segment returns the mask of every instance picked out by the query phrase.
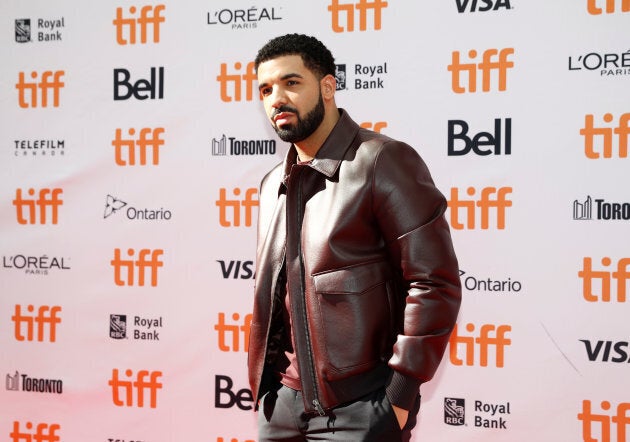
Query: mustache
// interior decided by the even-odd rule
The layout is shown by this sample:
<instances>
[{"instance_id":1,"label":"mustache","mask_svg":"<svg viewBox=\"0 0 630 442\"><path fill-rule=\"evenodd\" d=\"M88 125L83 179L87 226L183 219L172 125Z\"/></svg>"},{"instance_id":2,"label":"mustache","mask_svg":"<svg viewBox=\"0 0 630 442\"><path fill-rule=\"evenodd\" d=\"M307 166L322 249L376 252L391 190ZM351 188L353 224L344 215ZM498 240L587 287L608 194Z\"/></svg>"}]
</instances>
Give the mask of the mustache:
<instances>
[{"instance_id":1,"label":"mustache","mask_svg":"<svg viewBox=\"0 0 630 442\"><path fill-rule=\"evenodd\" d=\"M297 115L299 111L295 108L288 105L283 105L273 110L271 117L273 119L277 115L280 113L285 112L289 112L293 113Z\"/></svg>"}]
</instances>

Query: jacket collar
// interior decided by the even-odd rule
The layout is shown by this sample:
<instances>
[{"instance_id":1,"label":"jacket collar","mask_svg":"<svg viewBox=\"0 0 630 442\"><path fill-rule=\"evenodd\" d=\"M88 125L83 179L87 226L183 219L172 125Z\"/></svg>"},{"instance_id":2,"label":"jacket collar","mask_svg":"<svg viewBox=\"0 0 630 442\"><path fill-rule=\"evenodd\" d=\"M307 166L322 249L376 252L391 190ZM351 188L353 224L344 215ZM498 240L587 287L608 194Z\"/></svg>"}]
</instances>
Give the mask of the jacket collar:
<instances>
[{"instance_id":1,"label":"jacket collar","mask_svg":"<svg viewBox=\"0 0 630 442\"><path fill-rule=\"evenodd\" d=\"M339 107L340 117L330 134L313 159L308 165L330 179L336 173L347 150L356 136L360 128L358 124L354 122L344 109ZM291 145L285 157L283 168L285 178L289 175L291 168L297 161L297 152L294 145Z\"/></svg>"}]
</instances>

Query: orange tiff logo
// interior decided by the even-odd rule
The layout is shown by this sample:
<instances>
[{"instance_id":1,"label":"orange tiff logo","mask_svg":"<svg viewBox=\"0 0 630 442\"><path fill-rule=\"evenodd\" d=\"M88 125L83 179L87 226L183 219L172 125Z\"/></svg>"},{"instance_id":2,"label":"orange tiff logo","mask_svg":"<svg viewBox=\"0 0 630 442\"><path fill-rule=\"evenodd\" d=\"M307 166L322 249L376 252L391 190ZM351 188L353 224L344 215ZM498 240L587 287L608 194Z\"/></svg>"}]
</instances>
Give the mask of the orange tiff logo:
<instances>
[{"instance_id":1,"label":"orange tiff logo","mask_svg":"<svg viewBox=\"0 0 630 442\"><path fill-rule=\"evenodd\" d=\"M368 11L373 11L373 26L374 30L380 30L382 23L382 10L388 7L388 2L381 0L360 0L354 3L353 2L340 4L338 0L333 0L327 9L331 12L332 24L332 30L337 33L348 32L353 32L355 29L355 9L358 11L359 31L366 31L368 26ZM345 27L340 24L340 16L342 12L345 13Z\"/></svg>"},{"instance_id":2,"label":"orange tiff logo","mask_svg":"<svg viewBox=\"0 0 630 442\"><path fill-rule=\"evenodd\" d=\"M238 198L241 194L241 189L237 187L233 189L233 195L237 197L236 199L227 199L227 188L220 188L219 198L214 204L219 207L219 222L222 227L237 227L241 226L241 219L242 207L244 214L244 225L248 227L252 226L253 214L253 208L259 206L259 200L254 198L258 193L258 188L249 188L245 190L245 199Z\"/></svg>"},{"instance_id":3,"label":"orange tiff logo","mask_svg":"<svg viewBox=\"0 0 630 442\"><path fill-rule=\"evenodd\" d=\"M478 78L477 72L481 71L481 84L483 93L491 91L492 73L496 71L497 81L497 91L505 91L507 86L507 71L514 67L514 62L507 58L515 53L513 48L505 48L500 50L496 49L488 49L483 52L482 61L478 63L474 62L478 54L476 50L469 50L468 55L472 62L468 63L463 63L460 59L460 51L454 51L452 54L452 61L447 70L452 73L452 90L459 94L467 92L473 93L477 92ZM467 73L467 84L462 82L462 73Z\"/></svg>"},{"instance_id":4,"label":"orange tiff logo","mask_svg":"<svg viewBox=\"0 0 630 442\"><path fill-rule=\"evenodd\" d=\"M616 3L620 3L622 12L630 12L630 0L587 0L587 9L590 15L598 15L602 14L603 10L598 5L605 3L605 11L608 15L616 12Z\"/></svg>"},{"instance_id":5,"label":"orange tiff logo","mask_svg":"<svg viewBox=\"0 0 630 442\"><path fill-rule=\"evenodd\" d=\"M52 107L59 107L60 90L66 85L61 81L66 72L61 70L59 71L43 71L41 81L38 81L39 74L35 71L31 72L30 78L34 81L26 81L24 72L19 73L18 83L15 84L15 87L18 91L18 103L21 108L27 108L48 107L49 101L49 90L52 94Z\"/></svg>"},{"instance_id":6,"label":"orange tiff logo","mask_svg":"<svg viewBox=\"0 0 630 442\"><path fill-rule=\"evenodd\" d=\"M149 268L150 274L150 285L155 288L158 284L158 268L165 264L158 258L163 255L163 249L157 249L153 250L147 249L140 249L138 258L134 260L135 250L130 247L127 251L127 256L132 259L121 259L121 249L117 248L114 251L114 258L110 262L114 269L114 276L115 284L119 286L134 286L136 282L136 273L135 269L137 268L137 286L145 286L146 269Z\"/></svg>"},{"instance_id":7,"label":"orange tiff logo","mask_svg":"<svg viewBox=\"0 0 630 442\"><path fill-rule=\"evenodd\" d=\"M43 305L39 307L36 314L34 314L36 308L32 305L27 305L25 314L22 311L22 305L16 304L14 314L11 319L14 323L14 333L16 341L31 341L36 340L39 342L43 342L48 334L48 342L56 342L56 337L57 325L61 323L61 318L57 315L62 310L60 306L53 306Z\"/></svg>"},{"instance_id":8,"label":"orange tiff logo","mask_svg":"<svg viewBox=\"0 0 630 442\"><path fill-rule=\"evenodd\" d=\"M130 128L127 132L130 138L123 138L122 133L122 129L116 128L115 138L111 143L115 150L115 161L117 165L122 166L147 165L147 158L150 157L151 165L159 165L160 153L160 149L165 143L163 136L166 130L160 126L156 128L142 128L136 137L136 129Z\"/></svg>"},{"instance_id":9,"label":"orange tiff logo","mask_svg":"<svg viewBox=\"0 0 630 442\"><path fill-rule=\"evenodd\" d=\"M499 231L505 229L505 221L507 208L512 206L512 201L507 199L507 195L512 193L512 187L503 187L499 188L491 187L486 187L481 189L481 197L478 199L460 199L459 188L451 188L451 196L447 206L450 208L450 223L453 229L459 230L466 229L472 230L476 228L476 221L479 216L480 219L480 227L483 231L489 229L491 208L496 215L496 227ZM466 193L472 197L477 193L475 187L468 187ZM465 212L466 224L460 223L460 208Z\"/></svg>"},{"instance_id":10,"label":"orange tiff logo","mask_svg":"<svg viewBox=\"0 0 630 442\"><path fill-rule=\"evenodd\" d=\"M108 383L112 391L112 398L114 405L119 406L134 407L134 403L136 407L141 408L145 406L145 392L148 391L149 397L149 408L157 408L157 392L164 385L157 380L162 377L162 371L156 371L150 372L147 370L141 370L137 372L135 379L133 377L133 370L129 369L125 370L125 375L128 380L123 380L119 378L119 373L118 369L113 369L111 378ZM134 391L136 393L134 402Z\"/></svg>"},{"instance_id":11,"label":"orange tiff logo","mask_svg":"<svg viewBox=\"0 0 630 442\"><path fill-rule=\"evenodd\" d=\"M218 323L213 327L218 333L218 346L221 352L236 352L241 351L248 352L249 346L249 337L252 320L252 314L246 314L242 320L238 312L232 315L233 324L226 324L225 313L218 313Z\"/></svg>"},{"instance_id":12,"label":"orange tiff logo","mask_svg":"<svg viewBox=\"0 0 630 442\"><path fill-rule=\"evenodd\" d=\"M31 422L26 422L24 431L20 428L21 426L19 421L13 421L13 431L8 435L11 439L10 442L58 442L61 440L59 435L57 433L61 428L59 424L38 423L35 427Z\"/></svg>"},{"instance_id":13,"label":"orange tiff logo","mask_svg":"<svg viewBox=\"0 0 630 442\"><path fill-rule=\"evenodd\" d=\"M23 196L22 189L16 189L16 196L12 203L16 208L16 212L17 222L22 225L27 224L47 224L47 213L50 213L51 223L55 226L58 222L58 207L64 204L60 197L63 192L62 188L56 188L52 189L44 188L39 190L38 197L34 199L35 189L29 188L27 194L34 198L27 198Z\"/></svg>"},{"instance_id":14,"label":"orange tiff logo","mask_svg":"<svg viewBox=\"0 0 630 442\"><path fill-rule=\"evenodd\" d=\"M374 122L376 123L368 122L364 122L359 125L363 128L370 129L374 131L374 132L381 133L381 130L387 127L387 123L385 122Z\"/></svg>"},{"instance_id":15,"label":"orange tiff logo","mask_svg":"<svg viewBox=\"0 0 630 442\"><path fill-rule=\"evenodd\" d=\"M152 43L160 43L160 25L165 22L165 17L160 14L165 10L165 5L161 4L156 6L148 5L140 7L140 14L137 18L137 7L133 6L129 7L129 14L127 17L123 16L123 7L116 8L116 18L112 21L116 29L116 40L119 45L137 44L137 30L139 27L140 39L140 43L143 44L147 43L147 36L149 32L149 27L152 27Z\"/></svg>"},{"instance_id":16,"label":"orange tiff logo","mask_svg":"<svg viewBox=\"0 0 630 442\"><path fill-rule=\"evenodd\" d=\"M585 156L590 159L599 159L601 154L603 158L612 158L614 149L613 142L614 135L617 135L618 145L617 153L619 158L628 158L628 144L630 133L630 113L624 113L619 117L618 126L603 126L595 127L594 119L594 115L590 114L586 114L584 127L580 130L580 134L584 137ZM614 120L614 115L607 113L602 116L605 123L612 123ZM596 136L601 140L601 149L595 149L595 140Z\"/></svg>"},{"instance_id":17,"label":"orange tiff logo","mask_svg":"<svg viewBox=\"0 0 630 442\"><path fill-rule=\"evenodd\" d=\"M476 328L474 324L470 323L466 325L466 331L472 334L468 336L460 335L458 325L456 324L449 340L449 352L450 360L453 365L460 366L464 364L467 366L474 366L477 356L479 366L486 368L489 364L490 347L494 349L494 366L498 368L504 368L505 348L511 344L511 340L505 336L511 331L511 326L507 325L502 325L496 326L492 324L486 324L482 325L477 336L473 334ZM459 358L459 351L463 347L464 359Z\"/></svg>"},{"instance_id":18,"label":"orange tiff logo","mask_svg":"<svg viewBox=\"0 0 630 442\"><path fill-rule=\"evenodd\" d=\"M582 421L583 442L626 442L630 420L630 403L619 403L614 411L611 410L611 403L608 401L602 401L600 405L604 413L594 413L592 409L592 404L590 400L582 400L582 411L577 416L578 420ZM616 431L616 439L611 439L611 428L614 424ZM596 422L599 428L598 434L594 435L593 426Z\"/></svg>"},{"instance_id":19,"label":"orange tiff logo","mask_svg":"<svg viewBox=\"0 0 630 442\"><path fill-rule=\"evenodd\" d=\"M616 264L616 270L612 271L604 269L600 270L593 270L592 258L588 257L583 257L583 269L578 272L578 276L583 280L583 296L586 301L591 302L610 302L613 296L612 283L613 278L616 282L616 301L620 303L626 302L627 298L627 286L630 275L628 268L630 264L630 258L622 258ZM610 257L605 257L600 260L602 265L609 268L613 262ZM599 280L600 293L596 293L593 288L593 281Z\"/></svg>"},{"instance_id":20,"label":"orange tiff logo","mask_svg":"<svg viewBox=\"0 0 630 442\"><path fill-rule=\"evenodd\" d=\"M220 73L216 78L220 85L220 97L223 102L238 102L242 101L242 90L244 84L245 92L245 101L252 101L254 96L254 82L258 79L254 67L254 62L250 62L246 65L244 73L238 73L242 68L242 63L238 62L233 64L236 72L228 74L227 63L222 63L220 67ZM228 93L229 88L233 94ZM232 84L231 88L227 87ZM260 94L257 95L262 98Z\"/></svg>"}]
</instances>

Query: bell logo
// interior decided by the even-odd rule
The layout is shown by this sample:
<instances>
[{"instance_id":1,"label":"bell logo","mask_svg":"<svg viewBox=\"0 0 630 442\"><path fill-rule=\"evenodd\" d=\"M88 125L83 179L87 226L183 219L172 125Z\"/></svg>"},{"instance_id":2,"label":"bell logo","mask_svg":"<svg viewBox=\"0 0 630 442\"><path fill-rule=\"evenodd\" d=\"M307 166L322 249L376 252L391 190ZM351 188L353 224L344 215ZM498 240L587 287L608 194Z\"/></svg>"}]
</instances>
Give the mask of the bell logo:
<instances>
[{"instance_id":1,"label":"bell logo","mask_svg":"<svg viewBox=\"0 0 630 442\"><path fill-rule=\"evenodd\" d=\"M353 32L355 29L355 17L354 10L356 9L359 14L359 31L366 31L368 26L367 21L368 11L373 9L373 30L381 30L381 22L382 10L388 7L388 2L381 0L360 0L354 3L339 4L339 0L333 0L327 9L331 12L332 20L332 30L337 33L348 32ZM340 15L343 11L346 16L345 29L340 23Z\"/></svg>"},{"instance_id":2,"label":"bell logo","mask_svg":"<svg viewBox=\"0 0 630 442\"><path fill-rule=\"evenodd\" d=\"M258 194L257 188L248 188L245 192L245 200L240 199L228 200L226 194L227 188L220 188L219 200L215 201L215 205L219 207L219 222L222 227L237 227L241 226L241 206L244 210L245 226L248 227L252 226L253 214L253 208L258 207L259 203L258 199L254 199L254 196ZM241 188L234 188L233 195L237 197L241 194ZM228 216L229 208L233 209L231 211L232 217Z\"/></svg>"},{"instance_id":3,"label":"bell logo","mask_svg":"<svg viewBox=\"0 0 630 442\"><path fill-rule=\"evenodd\" d=\"M129 138L122 138L122 129L118 128L116 130L115 138L111 143L115 150L115 161L118 166L132 166L139 165L143 166L147 165L147 157L150 157L151 165L159 165L160 147L164 145L164 141L163 136L166 130L161 127L155 128L141 128L138 135L136 135L136 129L132 128L127 131Z\"/></svg>"},{"instance_id":4,"label":"bell logo","mask_svg":"<svg viewBox=\"0 0 630 442\"><path fill-rule=\"evenodd\" d=\"M619 122L617 127L595 127L594 122L594 115L588 113L585 117L585 126L580 130L580 134L584 136L584 145L586 157L590 159L599 159L601 153L603 158L613 158L613 141L614 135L617 135L618 143L618 158L628 158L628 142L630 134L630 113L624 113L619 118ZM612 114L606 113L603 117L604 122L609 123L613 122L614 118ZM601 140L601 150L594 147L594 140L597 135Z\"/></svg>"},{"instance_id":5,"label":"bell logo","mask_svg":"<svg viewBox=\"0 0 630 442\"><path fill-rule=\"evenodd\" d=\"M507 195L512 193L512 187L506 187L498 188L492 187L481 188L481 198L478 200L464 200L459 198L459 188L451 188L451 197L447 204L450 209L450 223L453 229L459 230L466 229L472 230L476 228L476 207L480 209L481 225L480 227L483 231L489 229L490 215L490 209L494 208L496 212L496 227L499 231L505 229L505 225L506 209L512 206L512 201L507 199ZM460 223L460 209L464 209L466 218L466 224ZM466 192L470 196L474 196L476 192L475 187L469 187Z\"/></svg>"},{"instance_id":6,"label":"bell logo","mask_svg":"<svg viewBox=\"0 0 630 442\"><path fill-rule=\"evenodd\" d=\"M160 43L160 25L165 22L165 18L160 15L165 9L165 5L161 4L156 6L148 5L140 7L140 17L136 17L138 8L134 6L129 7L129 17L123 17L123 7L116 8L116 18L112 21L116 29L116 40L119 45L136 44L137 28L139 26L140 40L141 45L147 43L147 35L149 32L149 26L152 26L153 34L152 43Z\"/></svg>"},{"instance_id":7,"label":"bell logo","mask_svg":"<svg viewBox=\"0 0 630 442\"><path fill-rule=\"evenodd\" d=\"M244 83L245 91L245 101L252 101L255 88L254 87L254 83L257 79L257 77L254 66L254 62L249 62L246 66L245 73L241 74L240 73L228 74L226 63L222 63L220 69L220 73L216 78L220 85L220 97L223 102L238 102L242 101L242 86ZM234 65L234 69L239 72L242 68L242 63L236 62ZM228 85L233 84L233 95L228 94Z\"/></svg>"},{"instance_id":8,"label":"bell logo","mask_svg":"<svg viewBox=\"0 0 630 442\"><path fill-rule=\"evenodd\" d=\"M27 224L47 224L47 208L50 207L51 224L56 225L58 222L58 207L64 204L60 197L64 190L59 188L51 189L45 188L39 190L38 198L24 198L21 189L16 189L16 196L12 203L16 208L17 222L22 225ZM35 194L35 189L30 188L27 192L29 196L33 197Z\"/></svg>"},{"instance_id":9,"label":"bell logo","mask_svg":"<svg viewBox=\"0 0 630 442\"><path fill-rule=\"evenodd\" d=\"M20 428L21 426L19 421L13 421L13 431L8 435L11 439L10 442L57 442L61 441L60 437L57 433L61 427L57 424L40 423L35 426L30 422L26 422L25 427L25 432Z\"/></svg>"},{"instance_id":10,"label":"bell logo","mask_svg":"<svg viewBox=\"0 0 630 442\"><path fill-rule=\"evenodd\" d=\"M603 2L605 5L605 12L608 14L612 14L616 12L615 4L620 3L622 12L630 12L630 0L587 0L587 9L589 14L594 15L598 15L602 14L603 10L600 6Z\"/></svg>"},{"instance_id":11,"label":"bell logo","mask_svg":"<svg viewBox=\"0 0 630 442\"><path fill-rule=\"evenodd\" d=\"M370 129L375 132L377 133L381 133L381 130L387 127L387 123L385 122L377 122L373 123L369 122L363 122L360 126L363 128Z\"/></svg>"},{"instance_id":12,"label":"bell logo","mask_svg":"<svg viewBox=\"0 0 630 442\"><path fill-rule=\"evenodd\" d=\"M604 270L594 270L592 264L592 258L588 257L583 257L583 269L578 272L578 276L583 280L583 297L588 302L611 302L612 297L616 294L616 302L623 303L627 301L627 286L630 275L628 268L630 264L630 258L622 258L616 264L616 271ZM611 266L612 260L608 257L601 258L601 264L605 267ZM600 293L594 292L593 283L596 279L600 280ZM616 280L616 293L613 293L611 285L612 279Z\"/></svg>"},{"instance_id":13,"label":"bell logo","mask_svg":"<svg viewBox=\"0 0 630 442\"><path fill-rule=\"evenodd\" d=\"M447 152L448 156L460 156L468 154L471 150L476 154L482 156L492 155L511 154L511 118L506 118L503 126L501 118L494 119L494 132L481 132L471 137L468 136L469 126L467 122L462 120L448 120L448 147ZM459 148L455 145L456 140L463 142L463 146ZM493 149L487 149L482 147L484 146L493 147ZM504 140L502 134L502 133L504 133Z\"/></svg>"},{"instance_id":14,"label":"bell logo","mask_svg":"<svg viewBox=\"0 0 630 442\"><path fill-rule=\"evenodd\" d=\"M128 69L120 68L115 68L113 72L114 74L114 101L127 100L133 96L136 100L157 99L163 99L164 95L164 67L154 68L156 67L150 67L150 80L140 79L133 84L129 82L131 75Z\"/></svg>"},{"instance_id":15,"label":"bell logo","mask_svg":"<svg viewBox=\"0 0 630 442\"><path fill-rule=\"evenodd\" d=\"M218 346L221 352L237 352L239 351L248 352L249 346L249 337L252 320L252 314L245 315L241 323L240 315L237 313L232 314L232 320L236 322L232 324L226 324L224 313L219 313L218 318L218 323L213 327L218 333ZM227 337L231 334L231 340Z\"/></svg>"},{"instance_id":16,"label":"bell logo","mask_svg":"<svg viewBox=\"0 0 630 442\"><path fill-rule=\"evenodd\" d=\"M628 427L630 424L630 403L619 403L615 411L611 413L611 403L608 401L602 401L600 405L602 410L606 413L599 414L593 413L591 400L582 400L582 410L577 416L578 420L582 421L582 428L583 440L586 442L614 442L612 441L623 442L627 441ZM593 423L597 423L600 430L594 436ZM616 439L612 438L611 429L614 425L616 433Z\"/></svg>"},{"instance_id":17,"label":"bell logo","mask_svg":"<svg viewBox=\"0 0 630 442\"><path fill-rule=\"evenodd\" d=\"M514 67L513 61L507 59L509 56L514 54L514 48L505 48L500 50L496 49L488 49L483 52L481 63L462 63L460 60L460 52L455 50L452 54L452 62L448 67L448 71L452 72L452 90L459 94L467 92L473 93L477 92L477 70L481 71L482 82L482 92L489 92L491 89L491 83L492 71L496 71L498 75L498 91L505 91L507 86L507 70ZM467 77L468 81L467 85L462 86L461 77L462 71L467 73ZM471 60L475 60L478 54L476 50L471 50L467 53Z\"/></svg>"},{"instance_id":18,"label":"bell logo","mask_svg":"<svg viewBox=\"0 0 630 442\"><path fill-rule=\"evenodd\" d=\"M35 307L29 304L26 309L28 313L22 313L22 305L15 305L15 313L11 318L15 325L14 329L15 339L18 341L31 341L36 340L39 342L44 342L46 334L48 335L48 342L52 343L56 342L56 337L57 325L61 323L61 318L57 315L62 310L60 306L52 306L43 305L38 308L37 312L34 316Z\"/></svg>"},{"instance_id":19,"label":"bell logo","mask_svg":"<svg viewBox=\"0 0 630 442\"><path fill-rule=\"evenodd\" d=\"M156 371L150 372L146 370L139 370L134 381L133 378L133 372L130 368L125 371L125 376L130 380L123 380L119 379L119 373L118 369L113 369L111 378L108 383L112 390L112 398L114 405L119 406L134 407L134 388L136 393L135 407L141 408L145 406L145 393L148 389L149 399L149 408L157 408L157 391L162 388L163 384L158 382L158 379L162 377L162 371Z\"/></svg>"},{"instance_id":20,"label":"bell logo","mask_svg":"<svg viewBox=\"0 0 630 442\"><path fill-rule=\"evenodd\" d=\"M31 72L30 78L34 80L31 82L25 81L25 72L20 72L18 82L14 85L18 92L18 103L21 108L35 108L39 107L46 108L49 104L49 90L52 90L52 107L59 107L60 90L66 85L61 81L66 72L61 70L59 71L43 71L41 81L37 81L39 74L35 71ZM41 91L41 95L38 94L38 90ZM40 96L39 105L38 102L38 96Z\"/></svg>"},{"instance_id":21,"label":"bell logo","mask_svg":"<svg viewBox=\"0 0 630 442\"><path fill-rule=\"evenodd\" d=\"M456 324L449 340L450 352L449 350L450 360L453 365L460 366L464 364L467 366L474 366L476 357L475 344L478 344L478 362L480 367L488 367L489 349L493 345L495 358L494 366L498 368L504 368L505 347L511 345L511 340L505 335L512 330L510 325L501 325L497 326L490 324L485 324L481 326L479 336L460 336L458 333L458 325ZM470 323L466 325L466 331L470 333L475 332L475 325ZM465 359L460 359L458 355L460 347L464 347Z\"/></svg>"},{"instance_id":22,"label":"bell logo","mask_svg":"<svg viewBox=\"0 0 630 442\"><path fill-rule=\"evenodd\" d=\"M147 249L140 249L138 260L130 259L121 259L121 249L117 248L114 251L114 258L110 262L114 269L114 279L117 286L135 286L135 268L138 269L137 286L145 286L146 267L150 267L150 285L155 288L158 284L158 268L163 266L163 262L158 258L163 255L163 249L157 249L153 250ZM133 258L135 254L135 250L131 248L127 252L128 257ZM123 268L126 269L126 274L123 279Z\"/></svg>"}]
</instances>

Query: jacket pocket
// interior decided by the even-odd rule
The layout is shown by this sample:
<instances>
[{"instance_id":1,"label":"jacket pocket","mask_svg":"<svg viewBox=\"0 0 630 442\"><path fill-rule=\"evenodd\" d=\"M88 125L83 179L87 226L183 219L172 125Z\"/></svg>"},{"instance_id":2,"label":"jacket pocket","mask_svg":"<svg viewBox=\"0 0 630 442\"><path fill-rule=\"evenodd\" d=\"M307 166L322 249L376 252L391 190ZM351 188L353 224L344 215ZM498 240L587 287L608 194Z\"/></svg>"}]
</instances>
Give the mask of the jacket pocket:
<instances>
[{"instance_id":1,"label":"jacket pocket","mask_svg":"<svg viewBox=\"0 0 630 442\"><path fill-rule=\"evenodd\" d=\"M388 292L391 288L389 267L385 261L378 261L352 266L313 275L314 287L318 297L320 310L320 323L325 348L319 350L327 355L328 367L326 377L330 380L340 379L363 372L383 363L391 353L392 339L392 325L390 319L390 309Z\"/></svg>"}]
</instances>

